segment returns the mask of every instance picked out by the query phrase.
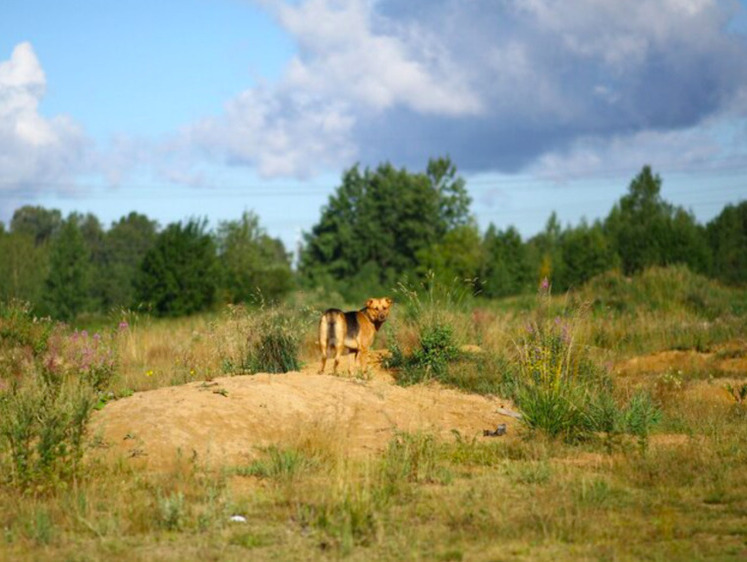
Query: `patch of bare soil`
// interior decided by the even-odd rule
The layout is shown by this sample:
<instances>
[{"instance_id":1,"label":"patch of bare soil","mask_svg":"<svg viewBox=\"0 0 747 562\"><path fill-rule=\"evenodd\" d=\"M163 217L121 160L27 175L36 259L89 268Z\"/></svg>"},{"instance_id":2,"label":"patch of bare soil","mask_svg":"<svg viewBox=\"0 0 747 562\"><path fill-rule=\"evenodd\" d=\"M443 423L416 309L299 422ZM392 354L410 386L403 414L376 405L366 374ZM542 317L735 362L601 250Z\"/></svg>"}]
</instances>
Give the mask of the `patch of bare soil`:
<instances>
[{"instance_id":1,"label":"patch of bare soil","mask_svg":"<svg viewBox=\"0 0 747 562\"><path fill-rule=\"evenodd\" d=\"M635 377L677 371L686 371L704 373L712 373L719 376L747 376L747 341L738 340L724 344L709 352L700 352L693 350L682 351L678 350L665 351L643 356L634 357L617 365L615 371L618 375Z\"/></svg>"},{"instance_id":2,"label":"patch of bare soil","mask_svg":"<svg viewBox=\"0 0 747 562\"><path fill-rule=\"evenodd\" d=\"M154 470L167 469L177 458L194 459L215 466L245 463L259 455L261 448L275 444L282 446L299 442L299 437L334 443L352 454L363 454L384 449L396 431L425 431L447 439L454 429L466 438L481 436L484 429L494 429L500 423L507 423L509 435L513 434L518 421L496 412L505 402L494 398L467 394L435 384L419 385L405 388L394 385L389 375L377 367L373 367L373 379L362 380L346 376L316 375L317 365L312 365L302 371L283 374L263 374L217 378L210 382L199 382L138 393L109 404L93 416L90 433L101 446L93 449L92 454L112 458L125 458Z\"/></svg>"}]
</instances>

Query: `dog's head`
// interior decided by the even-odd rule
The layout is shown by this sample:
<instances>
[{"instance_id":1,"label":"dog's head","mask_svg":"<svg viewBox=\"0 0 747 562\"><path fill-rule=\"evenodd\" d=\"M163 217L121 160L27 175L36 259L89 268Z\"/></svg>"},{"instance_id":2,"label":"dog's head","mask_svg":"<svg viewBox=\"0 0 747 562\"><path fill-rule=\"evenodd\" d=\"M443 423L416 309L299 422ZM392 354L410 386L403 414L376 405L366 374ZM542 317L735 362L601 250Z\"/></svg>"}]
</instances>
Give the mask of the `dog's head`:
<instances>
[{"instance_id":1,"label":"dog's head","mask_svg":"<svg viewBox=\"0 0 747 562\"><path fill-rule=\"evenodd\" d=\"M371 298L366 301L366 313L373 322L384 322L388 316L393 302L391 298L386 297L382 298Z\"/></svg>"}]
</instances>

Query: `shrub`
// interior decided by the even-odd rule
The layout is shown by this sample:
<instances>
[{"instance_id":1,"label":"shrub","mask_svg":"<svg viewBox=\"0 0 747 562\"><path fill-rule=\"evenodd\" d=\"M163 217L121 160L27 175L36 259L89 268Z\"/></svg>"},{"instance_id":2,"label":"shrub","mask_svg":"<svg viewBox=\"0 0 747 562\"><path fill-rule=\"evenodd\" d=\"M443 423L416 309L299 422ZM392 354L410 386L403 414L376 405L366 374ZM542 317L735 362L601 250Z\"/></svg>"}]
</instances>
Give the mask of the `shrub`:
<instances>
[{"instance_id":1,"label":"shrub","mask_svg":"<svg viewBox=\"0 0 747 562\"><path fill-rule=\"evenodd\" d=\"M384 363L387 367L396 369L395 378L398 383L405 386L434 378L441 379L447 375L449 364L460 357L460 352L454 342L451 327L439 324L427 326L421 334L418 347L409 354L405 354L395 341L390 347L390 356Z\"/></svg>"},{"instance_id":2,"label":"shrub","mask_svg":"<svg viewBox=\"0 0 747 562\"><path fill-rule=\"evenodd\" d=\"M301 331L294 318L279 309L274 309L261 312L256 322L253 332L249 338L247 353L242 367L250 373L264 372L269 373L283 373L299 369L301 365L299 358L299 339Z\"/></svg>"},{"instance_id":3,"label":"shrub","mask_svg":"<svg viewBox=\"0 0 747 562\"><path fill-rule=\"evenodd\" d=\"M22 358L11 366L10 380L0 381L0 470L5 482L22 489L27 489L34 485L37 490L53 487L77 474L83 450L83 438L96 395L92 379L80 371L75 354L63 345L67 339L64 326L31 316L29 307L18 303L0 305L0 323L2 334L0 341L0 356ZM92 354L89 358L93 362L97 358Z\"/></svg>"},{"instance_id":4,"label":"shrub","mask_svg":"<svg viewBox=\"0 0 747 562\"><path fill-rule=\"evenodd\" d=\"M265 450L266 458L255 460L247 468L238 468L237 473L243 476L255 476L261 478L270 478L278 480L289 481L295 479L297 475L308 471L317 465L316 459L310 457L300 450L295 448L283 448L273 445Z\"/></svg>"},{"instance_id":5,"label":"shrub","mask_svg":"<svg viewBox=\"0 0 747 562\"><path fill-rule=\"evenodd\" d=\"M512 396L522 413L522 420L529 428L542 431L552 437L560 437L573 442L588 436L593 432L628 433L638 436L644 446L651 428L659 419L659 411L648 394L635 394L626 406L621 406L615 399L612 381L607 372L591 360L585 347L577 341L576 324L585 311L583 307L564 317L557 316L552 320L544 318L541 301L537 319L529 324L518 339L518 371L503 388L512 392Z\"/></svg>"},{"instance_id":6,"label":"shrub","mask_svg":"<svg viewBox=\"0 0 747 562\"><path fill-rule=\"evenodd\" d=\"M83 449L83 439L89 417L95 401L95 396L90 387L81 380L65 380L59 385L47 383L42 377L31 376L22 382L14 381L10 388L0 394L0 438L3 442L0 451L5 453L3 460L10 465L6 475L8 482L25 489L34 483L42 486L55 484L76 474Z\"/></svg>"}]
</instances>

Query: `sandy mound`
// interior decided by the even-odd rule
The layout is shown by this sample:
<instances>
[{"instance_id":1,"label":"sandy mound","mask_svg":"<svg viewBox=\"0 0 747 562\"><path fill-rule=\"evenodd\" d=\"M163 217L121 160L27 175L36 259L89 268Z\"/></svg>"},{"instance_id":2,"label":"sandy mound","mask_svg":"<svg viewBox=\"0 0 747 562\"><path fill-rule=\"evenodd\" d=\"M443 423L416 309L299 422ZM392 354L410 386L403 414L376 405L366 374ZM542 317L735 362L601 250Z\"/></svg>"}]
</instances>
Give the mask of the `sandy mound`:
<instances>
[{"instance_id":1,"label":"sandy mound","mask_svg":"<svg viewBox=\"0 0 747 562\"><path fill-rule=\"evenodd\" d=\"M615 373L622 376L641 376L671 372L683 371L687 372L716 373L722 376L728 375L743 376L747 373L747 341L739 340L720 345L710 352L700 352L693 350L675 350L663 351L647 355L634 357L617 365Z\"/></svg>"},{"instance_id":2,"label":"sandy mound","mask_svg":"<svg viewBox=\"0 0 747 562\"><path fill-rule=\"evenodd\" d=\"M508 423L510 435L517 420L496 413L503 400L467 394L432 384L404 388L394 385L385 373L376 370L374 379L365 381L347 377L315 374L312 366L301 372L228 377L142 392L109 404L93 416L90 433L102 446L93 450L95 455L103 454L112 458L124 457L153 469L167 468L180 454L187 459L195 458L212 465L241 464L259 455L260 448L268 445L297 443L300 436L334 442L354 454L379 450L386 446L395 431L426 431L448 439L453 429L465 437L482 436L483 429L494 429L500 423Z\"/></svg>"}]
</instances>

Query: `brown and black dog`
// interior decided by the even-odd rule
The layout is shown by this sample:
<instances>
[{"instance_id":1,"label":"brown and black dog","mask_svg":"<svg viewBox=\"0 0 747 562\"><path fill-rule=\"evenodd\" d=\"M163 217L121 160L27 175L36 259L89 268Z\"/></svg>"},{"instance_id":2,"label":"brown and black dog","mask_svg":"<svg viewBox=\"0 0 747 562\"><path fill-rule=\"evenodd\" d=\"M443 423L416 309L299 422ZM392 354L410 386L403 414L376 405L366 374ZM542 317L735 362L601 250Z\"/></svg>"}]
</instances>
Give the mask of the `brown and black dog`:
<instances>
[{"instance_id":1,"label":"brown and black dog","mask_svg":"<svg viewBox=\"0 0 747 562\"><path fill-rule=\"evenodd\" d=\"M383 298L371 298L367 300L365 307L358 311L344 312L338 309L330 309L324 312L321 318L319 328L319 343L321 354L321 365L320 374L324 372L328 357L334 356L334 366L333 373L337 372L341 355L353 352L356 365L360 370L364 369L367 352L373 341L376 333L388 317L393 301L387 297Z\"/></svg>"}]
</instances>

